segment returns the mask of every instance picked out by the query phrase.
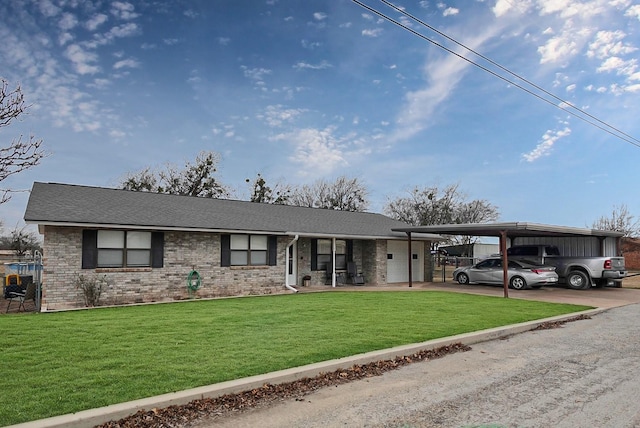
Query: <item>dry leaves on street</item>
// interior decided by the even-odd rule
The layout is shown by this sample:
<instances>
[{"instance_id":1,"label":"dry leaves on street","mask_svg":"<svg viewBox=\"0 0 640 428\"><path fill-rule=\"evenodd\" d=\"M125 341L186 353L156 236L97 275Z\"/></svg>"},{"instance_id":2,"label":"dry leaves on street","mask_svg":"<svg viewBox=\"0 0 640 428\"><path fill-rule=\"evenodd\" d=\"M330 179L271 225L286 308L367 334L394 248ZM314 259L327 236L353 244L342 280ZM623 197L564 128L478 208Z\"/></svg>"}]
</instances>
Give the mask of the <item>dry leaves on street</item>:
<instances>
[{"instance_id":1,"label":"dry leaves on street","mask_svg":"<svg viewBox=\"0 0 640 428\"><path fill-rule=\"evenodd\" d=\"M426 350L407 356L402 356L389 360L378 361L360 365L355 365L347 369L341 369L328 373L322 373L312 378L304 378L291 382L273 385L266 384L259 388L234 394L230 394L213 398L206 398L192 401L184 405L175 405L160 409L142 410L128 417L100 425L95 428L168 428L187 427L193 422L204 417L212 418L266 405L273 402L289 399L302 400L304 396L322 388L333 386L365 378L376 376L412 363L439 358L455 353L469 351L471 347L457 343L431 350Z\"/></svg>"}]
</instances>

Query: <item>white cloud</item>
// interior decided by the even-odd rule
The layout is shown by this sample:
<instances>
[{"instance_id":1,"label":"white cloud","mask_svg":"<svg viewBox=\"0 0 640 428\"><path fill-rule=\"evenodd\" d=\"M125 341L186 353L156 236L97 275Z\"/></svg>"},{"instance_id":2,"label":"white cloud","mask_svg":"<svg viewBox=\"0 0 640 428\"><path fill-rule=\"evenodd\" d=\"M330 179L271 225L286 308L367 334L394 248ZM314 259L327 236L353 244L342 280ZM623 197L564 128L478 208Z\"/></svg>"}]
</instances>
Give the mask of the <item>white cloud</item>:
<instances>
[{"instance_id":1,"label":"white cloud","mask_svg":"<svg viewBox=\"0 0 640 428\"><path fill-rule=\"evenodd\" d=\"M377 28L375 29L368 29L362 30L362 35L368 37L378 37L383 31L383 29L381 28Z\"/></svg>"},{"instance_id":2,"label":"white cloud","mask_svg":"<svg viewBox=\"0 0 640 428\"><path fill-rule=\"evenodd\" d=\"M640 20L640 4L637 4L632 6L626 11L625 16L634 17Z\"/></svg>"},{"instance_id":3,"label":"white cloud","mask_svg":"<svg viewBox=\"0 0 640 428\"><path fill-rule=\"evenodd\" d=\"M116 139L120 139L124 138L127 134L125 132L118 129L113 129L109 131L109 136Z\"/></svg>"},{"instance_id":4,"label":"white cloud","mask_svg":"<svg viewBox=\"0 0 640 428\"><path fill-rule=\"evenodd\" d=\"M131 36L137 33L139 29L138 25L134 23L128 23L118 26L114 27L106 34L112 38L116 37L121 38Z\"/></svg>"},{"instance_id":5,"label":"white cloud","mask_svg":"<svg viewBox=\"0 0 640 428\"><path fill-rule=\"evenodd\" d=\"M557 62L568 59L578 53L577 45L570 33L564 33L562 36L553 37L547 41L545 45L539 47L538 50L541 56L540 61L541 64L552 62Z\"/></svg>"},{"instance_id":6,"label":"white cloud","mask_svg":"<svg viewBox=\"0 0 640 428\"><path fill-rule=\"evenodd\" d=\"M313 15L314 19L318 21L321 21L327 19L327 14L322 12L315 12Z\"/></svg>"},{"instance_id":7,"label":"white cloud","mask_svg":"<svg viewBox=\"0 0 640 428\"><path fill-rule=\"evenodd\" d=\"M47 17L51 17L55 16L60 12L60 8L56 6L49 0L40 0L38 4L39 5L39 9L42 14Z\"/></svg>"},{"instance_id":8,"label":"white cloud","mask_svg":"<svg viewBox=\"0 0 640 428\"><path fill-rule=\"evenodd\" d=\"M263 68L249 68L245 66L241 66L244 76L252 80L257 81L263 81L266 76L271 74L272 70L267 69Z\"/></svg>"},{"instance_id":9,"label":"white cloud","mask_svg":"<svg viewBox=\"0 0 640 428\"><path fill-rule=\"evenodd\" d=\"M290 133L280 134L270 139L273 141L283 141L293 146L293 153L289 158L291 161L301 165L301 175L308 176L312 175L317 176L327 175L348 165L345 156L343 143L334 135L335 128L329 127L324 129L309 128L296 130Z\"/></svg>"},{"instance_id":10,"label":"white cloud","mask_svg":"<svg viewBox=\"0 0 640 428\"><path fill-rule=\"evenodd\" d=\"M312 64L300 61L293 66L293 68L298 69L310 69L317 70L331 68L332 66L331 64L326 61L323 61L319 64Z\"/></svg>"},{"instance_id":11,"label":"white cloud","mask_svg":"<svg viewBox=\"0 0 640 428\"><path fill-rule=\"evenodd\" d=\"M501 17L509 13L522 14L529 10L532 5L532 0L523 0L515 2L511 0L497 0L495 5L492 10L496 17Z\"/></svg>"},{"instance_id":12,"label":"white cloud","mask_svg":"<svg viewBox=\"0 0 640 428\"><path fill-rule=\"evenodd\" d=\"M136 68L140 66L140 64L137 60L133 59L127 59L116 62L113 66L114 69L129 68Z\"/></svg>"},{"instance_id":13,"label":"white cloud","mask_svg":"<svg viewBox=\"0 0 640 428\"><path fill-rule=\"evenodd\" d=\"M199 14L193 10L192 9L188 9L182 14L187 17L193 19L199 16Z\"/></svg>"},{"instance_id":14,"label":"white cloud","mask_svg":"<svg viewBox=\"0 0 640 428\"><path fill-rule=\"evenodd\" d=\"M459 9L451 7L447 7L443 12L443 16L454 16L459 14Z\"/></svg>"},{"instance_id":15,"label":"white cloud","mask_svg":"<svg viewBox=\"0 0 640 428\"><path fill-rule=\"evenodd\" d=\"M69 42L73 40L74 40L74 36L70 33L68 32L64 32L60 34L58 38L58 43L60 46L64 46L65 45Z\"/></svg>"},{"instance_id":16,"label":"white cloud","mask_svg":"<svg viewBox=\"0 0 640 428\"><path fill-rule=\"evenodd\" d=\"M108 16L104 14L100 13L98 13L91 17L84 25L86 29L90 31L94 31L100 26L108 20Z\"/></svg>"},{"instance_id":17,"label":"white cloud","mask_svg":"<svg viewBox=\"0 0 640 428\"><path fill-rule=\"evenodd\" d=\"M65 51L65 56L71 61L76 72L82 75L89 74L94 74L100 71L100 67L94 64L97 61L98 57L95 53L85 50L77 44L71 44Z\"/></svg>"},{"instance_id":18,"label":"white cloud","mask_svg":"<svg viewBox=\"0 0 640 428\"><path fill-rule=\"evenodd\" d=\"M618 57L610 57L605 60L597 70L597 72L615 72L620 75L632 75L637 69L637 59L628 60L624 60Z\"/></svg>"},{"instance_id":19,"label":"white cloud","mask_svg":"<svg viewBox=\"0 0 640 428\"><path fill-rule=\"evenodd\" d=\"M564 129L555 131L549 130L543 135L542 140L531 152L523 154L522 158L528 162L533 162L539 159L544 156L548 156L552 150L555 143L561 138L569 136L571 132L570 128L566 127Z\"/></svg>"},{"instance_id":20,"label":"white cloud","mask_svg":"<svg viewBox=\"0 0 640 428\"><path fill-rule=\"evenodd\" d=\"M301 45L306 49L312 50L317 48L321 46L321 43L317 42L312 42L308 40L304 39L301 41Z\"/></svg>"},{"instance_id":21,"label":"white cloud","mask_svg":"<svg viewBox=\"0 0 640 428\"><path fill-rule=\"evenodd\" d=\"M304 109L287 109L280 105L270 105L265 109L264 113L258 115L258 119L263 120L271 127L279 127L285 123L292 123L302 114L308 110Z\"/></svg>"},{"instance_id":22,"label":"white cloud","mask_svg":"<svg viewBox=\"0 0 640 428\"><path fill-rule=\"evenodd\" d=\"M230 44L231 39L227 37L218 37L217 40L219 45L226 46Z\"/></svg>"},{"instance_id":23,"label":"white cloud","mask_svg":"<svg viewBox=\"0 0 640 428\"><path fill-rule=\"evenodd\" d=\"M615 31L598 31L594 37L594 41L589 44L587 54L588 57L594 57L600 59L604 59L613 56L625 55L633 52L637 50L637 48L628 44L623 44L626 34L619 30Z\"/></svg>"},{"instance_id":24,"label":"white cloud","mask_svg":"<svg viewBox=\"0 0 640 428\"><path fill-rule=\"evenodd\" d=\"M111 13L116 17L123 20L129 20L134 19L140 15L134 12L135 8L133 4L126 2L116 1L111 4Z\"/></svg>"},{"instance_id":25,"label":"white cloud","mask_svg":"<svg viewBox=\"0 0 640 428\"><path fill-rule=\"evenodd\" d=\"M64 13L58 23L58 26L61 30L66 31L70 30L77 26L78 22L77 18L72 14L70 13Z\"/></svg>"},{"instance_id":26,"label":"white cloud","mask_svg":"<svg viewBox=\"0 0 640 428\"><path fill-rule=\"evenodd\" d=\"M396 129L390 137L391 141L405 140L424 130L431 125L438 107L453 94L470 64L452 55L444 55L440 58L429 57L425 64L424 69L425 74L424 79L426 83L424 87L406 93L404 105L396 117ZM485 31L480 33L473 39L467 40L464 44L477 51L483 42L502 32L502 27L498 25L484 27Z\"/></svg>"}]
</instances>

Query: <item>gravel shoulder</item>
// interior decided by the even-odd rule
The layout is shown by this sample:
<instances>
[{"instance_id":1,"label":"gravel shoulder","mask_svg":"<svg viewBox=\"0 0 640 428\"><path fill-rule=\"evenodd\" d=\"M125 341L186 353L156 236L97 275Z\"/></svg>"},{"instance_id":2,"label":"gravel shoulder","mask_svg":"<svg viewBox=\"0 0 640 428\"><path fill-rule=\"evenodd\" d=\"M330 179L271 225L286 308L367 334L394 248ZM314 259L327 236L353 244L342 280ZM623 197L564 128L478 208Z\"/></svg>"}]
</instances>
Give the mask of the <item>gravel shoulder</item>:
<instances>
[{"instance_id":1,"label":"gravel shoulder","mask_svg":"<svg viewBox=\"0 0 640 428\"><path fill-rule=\"evenodd\" d=\"M322 389L301 398L284 400L265 407L219 416L210 416L187 426L200 428L213 427L342 427L346 426L375 427L550 427L640 427L640 344L637 327L640 323L640 305L635 304L608 310L589 319L568 323L554 329L533 331L474 345L471 351L448 355L443 358L411 364L382 375Z\"/></svg>"}]
</instances>

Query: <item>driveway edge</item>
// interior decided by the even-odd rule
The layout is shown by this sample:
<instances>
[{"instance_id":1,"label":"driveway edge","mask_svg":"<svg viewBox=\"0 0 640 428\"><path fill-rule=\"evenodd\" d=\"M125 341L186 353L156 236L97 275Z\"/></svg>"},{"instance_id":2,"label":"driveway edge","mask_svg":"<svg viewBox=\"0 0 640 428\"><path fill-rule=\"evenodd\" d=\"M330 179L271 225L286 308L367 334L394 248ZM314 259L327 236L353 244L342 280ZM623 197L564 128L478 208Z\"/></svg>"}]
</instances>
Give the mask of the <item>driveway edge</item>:
<instances>
[{"instance_id":1,"label":"driveway edge","mask_svg":"<svg viewBox=\"0 0 640 428\"><path fill-rule=\"evenodd\" d=\"M118 420L134 414L140 410L168 407L172 405L182 405L198 399L219 397L223 395L237 393L261 387L265 384L276 384L290 382L345 368L377 361L393 359L397 357L410 355L420 351L430 350L457 343L468 345L497 339L532 330L545 323L569 320L582 315L589 316L607 311L608 307L589 310L501 327L495 328L381 350L278 371L186 390L83 411L24 423L10 426L14 428L88 428L114 420Z\"/></svg>"}]
</instances>

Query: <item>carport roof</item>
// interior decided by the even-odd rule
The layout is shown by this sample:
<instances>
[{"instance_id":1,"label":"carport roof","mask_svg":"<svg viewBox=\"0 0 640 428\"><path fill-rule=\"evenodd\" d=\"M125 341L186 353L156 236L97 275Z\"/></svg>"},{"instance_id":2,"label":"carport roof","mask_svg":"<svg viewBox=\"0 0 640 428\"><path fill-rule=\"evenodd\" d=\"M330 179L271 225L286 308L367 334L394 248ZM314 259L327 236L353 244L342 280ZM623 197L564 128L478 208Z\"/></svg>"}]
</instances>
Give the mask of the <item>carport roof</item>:
<instances>
[{"instance_id":1,"label":"carport roof","mask_svg":"<svg viewBox=\"0 0 640 428\"><path fill-rule=\"evenodd\" d=\"M622 237L624 234L620 232L552 225L522 222L504 222L500 223L451 224L440 225L407 227L392 229L397 232L428 233L451 235L490 236L500 236L503 232L509 237L534 236L583 236L606 237Z\"/></svg>"}]
</instances>

